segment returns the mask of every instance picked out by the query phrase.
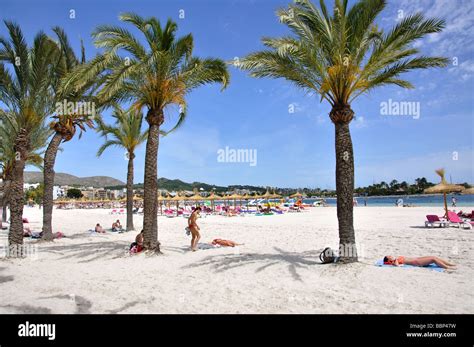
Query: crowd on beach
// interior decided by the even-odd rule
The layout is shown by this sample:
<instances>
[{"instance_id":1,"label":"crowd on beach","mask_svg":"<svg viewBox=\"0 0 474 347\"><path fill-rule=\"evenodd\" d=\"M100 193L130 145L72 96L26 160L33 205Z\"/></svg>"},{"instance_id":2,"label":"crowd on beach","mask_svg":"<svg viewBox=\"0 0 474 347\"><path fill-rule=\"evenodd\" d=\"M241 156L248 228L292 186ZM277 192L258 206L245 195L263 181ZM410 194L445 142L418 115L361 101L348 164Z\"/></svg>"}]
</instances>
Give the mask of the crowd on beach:
<instances>
[{"instance_id":1,"label":"crowd on beach","mask_svg":"<svg viewBox=\"0 0 474 347\"><path fill-rule=\"evenodd\" d=\"M211 215L227 217L249 216L279 215L288 213L308 211L313 205L304 204L301 198L295 202L281 201L277 202L268 200L264 203L250 205L226 204L213 204L209 206L196 204L195 206L177 204L173 209L169 204L165 209L159 209L158 214L169 218L182 217L187 218L187 224L185 228L186 235L191 236L190 250L195 251L199 249L198 244L201 239L201 230L198 224L198 219L204 216ZM455 269L455 264L447 260L432 256L418 257L393 256L388 255L383 258L383 266L419 266L423 267L432 264L443 269ZM448 211L446 216L439 217L434 221L427 217L426 227L457 225L461 230L461 227L474 225L474 210L470 213L460 211L456 213L452 211ZM104 234L108 232L117 233L126 232L119 219L115 219L110 228L106 228L98 222L94 228L89 230L92 233ZM142 229L135 237L129 248L129 254L141 253L144 249L143 243L144 236ZM217 238L209 242L208 246L215 247L235 247L241 245L234 241ZM23 218L24 228L23 236L38 239L42 237L42 232L34 231L30 226L27 218ZM74 207L83 208L108 208L106 204L87 205L82 203ZM133 214L141 214L143 209L140 202L135 202L133 210ZM125 213L125 209L112 209L109 214L120 214ZM66 236L59 231L52 234L56 240ZM336 262L337 257L330 257L328 262ZM456 208L456 201L453 197L451 206Z\"/></svg>"}]
</instances>

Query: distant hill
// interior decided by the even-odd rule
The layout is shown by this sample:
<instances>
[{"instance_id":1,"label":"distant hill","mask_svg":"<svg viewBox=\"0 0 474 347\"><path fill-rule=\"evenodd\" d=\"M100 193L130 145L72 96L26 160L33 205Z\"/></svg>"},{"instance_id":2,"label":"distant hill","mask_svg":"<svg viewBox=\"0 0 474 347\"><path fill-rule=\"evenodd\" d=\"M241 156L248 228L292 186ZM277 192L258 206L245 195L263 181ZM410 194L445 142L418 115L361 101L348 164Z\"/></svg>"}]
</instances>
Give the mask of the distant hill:
<instances>
[{"instance_id":1,"label":"distant hill","mask_svg":"<svg viewBox=\"0 0 474 347\"><path fill-rule=\"evenodd\" d=\"M265 188L253 186L240 186L236 185L225 187L227 186L222 186L212 185L205 183L197 182L188 183L177 179L158 178L158 185L159 189L164 189L170 191L180 191L184 190L188 191L192 191L196 188L197 189L203 188L205 191L209 191L214 190L218 193L227 191L235 189L249 189L250 191L254 191L265 192ZM114 186L106 187L111 189L115 189L124 188L123 184L118 186ZM134 188L144 188L142 183L134 184Z\"/></svg>"},{"instance_id":2,"label":"distant hill","mask_svg":"<svg viewBox=\"0 0 474 347\"><path fill-rule=\"evenodd\" d=\"M220 186L199 182L188 183L178 179L158 178L158 185L159 189L165 189L169 191L183 191L181 190L191 191L202 188L206 191L214 190L218 193L236 189L248 189L251 191L265 192L265 188L249 185L241 186L243 185ZM85 186L87 187L91 186L97 188L102 187L112 189L121 189L125 187L125 183L117 179L111 177L105 176L79 177L64 173L55 173L55 185ZM25 171L24 176L24 183L39 183L43 182L43 173L39 172ZM134 184L134 188L143 188L143 183Z\"/></svg>"},{"instance_id":3,"label":"distant hill","mask_svg":"<svg viewBox=\"0 0 474 347\"><path fill-rule=\"evenodd\" d=\"M107 176L102 176L80 177L64 173L55 173L55 185L87 186L99 187L116 186L121 186L125 185L125 183L117 179ZM43 172L38 172L24 171L24 183L43 183Z\"/></svg>"}]
</instances>

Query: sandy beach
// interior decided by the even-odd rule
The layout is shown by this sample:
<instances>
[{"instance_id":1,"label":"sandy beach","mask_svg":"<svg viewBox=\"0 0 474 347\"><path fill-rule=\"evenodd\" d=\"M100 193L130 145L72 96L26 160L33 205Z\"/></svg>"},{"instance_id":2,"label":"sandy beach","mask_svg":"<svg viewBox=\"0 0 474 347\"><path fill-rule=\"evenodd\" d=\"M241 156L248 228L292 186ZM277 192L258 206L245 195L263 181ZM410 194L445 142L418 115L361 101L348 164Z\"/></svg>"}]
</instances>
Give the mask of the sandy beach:
<instances>
[{"instance_id":1,"label":"sandy beach","mask_svg":"<svg viewBox=\"0 0 474 347\"><path fill-rule=\"evenodd\" d=\"M442 215L442 208L422 207L405 208L389 207L355 207L355 225L360 257L360 263L348 265L320 265L318 254L326 246L338 248L336 208L332 207L315 207L306 212L269 216L224 217L210 215L199 220L203 235L198 252L189 252L190 238L185 235L186 220L181 217L171 218L159 217L159 236L164 254L160 256L128 255L128 247L137 232L92 234L88 231L98 222L107 227L119 217L124 224L125 216L110 215L110 210L54 210L53 230L62 232L68 237L49 243L26 239L25 243L35 243L37 254L27 259L0 259L0 313L360 313L474 313L474 231L455 228L424 228L425 215L434 212ZM433 255L449 259L458 264L458 270L439 272L424 268L381 268L373 264L387 254L411 256ZM41 209L25 207L25 214L33 230L41 229ZM224 238L245 244L235 248L215 248L208 245L213 238ZM141 227L142 217L135 215L136 228ZM6 243L6 231L1 231L1 243Z\"/></svg>"}]
</instances>

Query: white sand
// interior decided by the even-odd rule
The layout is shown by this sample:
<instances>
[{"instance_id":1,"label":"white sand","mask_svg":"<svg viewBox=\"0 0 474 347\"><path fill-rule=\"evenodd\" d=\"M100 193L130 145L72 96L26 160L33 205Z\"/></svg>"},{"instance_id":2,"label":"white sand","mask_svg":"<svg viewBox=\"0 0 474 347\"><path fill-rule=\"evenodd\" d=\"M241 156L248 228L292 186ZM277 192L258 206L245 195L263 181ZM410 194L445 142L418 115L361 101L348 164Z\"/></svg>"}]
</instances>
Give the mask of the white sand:
<instances>
[{"instance_id":1,"label":"white sand","mask_svg":"<svg viewBox=\"0 0 474 347\"><path fill-rule=\"evenodd\" d=\"M334 207L312 208L310 212L258 217L232 217L210 216L199 220L203 235L202 244L218 237L246 244L237 248L215 248L188 252L190 238L184 232L186 219L159 217L159 237L164 255L151 257L144 254L128 256L126 250L137 233L90 235L87 231L98 222L107 227L118 217L108 214L109 210L54 210L54 231L62 230L68 237L51 243L39 243L37 259L0 259L0 313L287 313L474 313L474 230L444 229L427 229L423 227L426 213L442 213L442 208L355 207L355 224L361 256L359 263L348 265L319 265L317 257L324 246L338 247L336 211ZM438 272L423 268L382 268L374 266L374 262L386 254L412 256L434 255L449 259L458 264L458 271ZM36 208L26 208L25 212L34 230L40 230L41 211ZM134 216L137 229L141 227L142 216ZM125 223L125 216L120 216L121 222Z\"/></svg>"}]
</instances>

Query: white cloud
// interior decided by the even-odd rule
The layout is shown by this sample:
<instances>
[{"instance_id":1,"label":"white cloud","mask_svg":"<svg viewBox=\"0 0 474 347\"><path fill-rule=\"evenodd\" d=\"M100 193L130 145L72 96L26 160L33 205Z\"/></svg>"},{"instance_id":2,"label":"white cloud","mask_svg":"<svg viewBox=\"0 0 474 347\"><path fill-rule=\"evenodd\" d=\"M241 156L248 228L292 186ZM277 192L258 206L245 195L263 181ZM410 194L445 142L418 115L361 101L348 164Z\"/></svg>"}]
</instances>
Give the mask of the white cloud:
<instances>
[{"instance_id":1,"label":"white cloud","mask_svg":"<svg viewBox=\"0 0 474 347\"><path fill-rule=\"evenodd\" d=\"M418 12L422 12L428 18L434 17L444 19L446 23L446 28L440 33L429 34L423 41L430 43L429 45L425 45L419 41L415 45L416 47L427 46L430 54L444 56L458 56L468 51L473 49L472 30L474 26L474 2L471 0L402 0L394 4L394 10L396 14L401 9L405 16Z\"/></svg>"}]
</instances>

